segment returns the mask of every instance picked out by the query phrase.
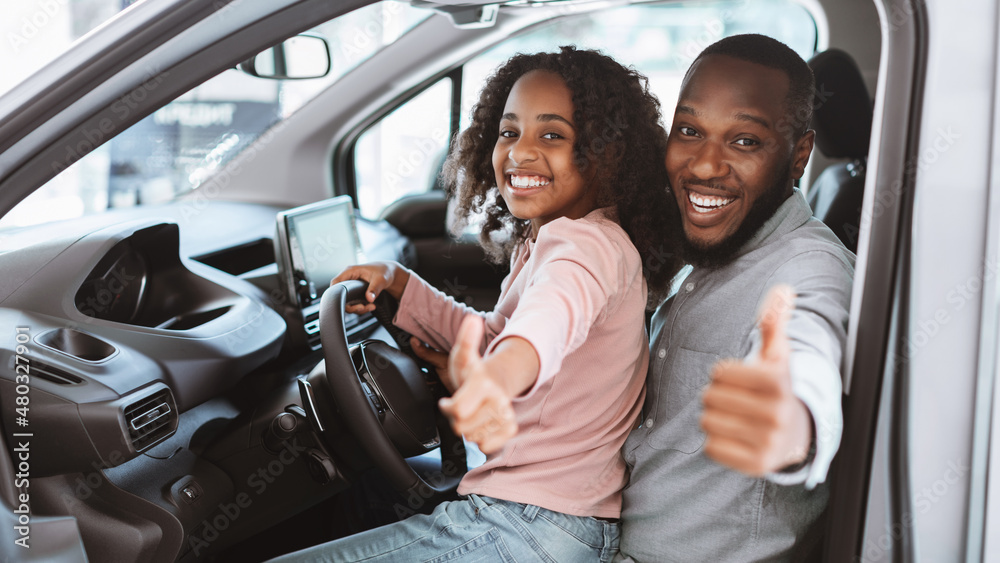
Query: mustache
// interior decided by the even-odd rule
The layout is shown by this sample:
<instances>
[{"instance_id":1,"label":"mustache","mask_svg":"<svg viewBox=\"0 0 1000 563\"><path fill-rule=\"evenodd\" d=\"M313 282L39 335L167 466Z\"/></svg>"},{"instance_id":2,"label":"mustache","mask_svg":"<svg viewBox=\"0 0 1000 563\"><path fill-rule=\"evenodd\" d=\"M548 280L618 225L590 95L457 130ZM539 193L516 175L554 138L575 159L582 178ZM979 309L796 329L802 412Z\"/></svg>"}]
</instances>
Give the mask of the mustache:
<instances>
[{"instance_id":1,"label":"mustache","mask_svg":"<svg viewBox=\"0 0 1000 563\"><path fill-rule=\"evenodd\" d=\"M729 194L733 194L737 191L720 183L711 180L689 179L683 179L679 181L681 189L690 186L697 186Z\"/></svg>"}]
</instances>

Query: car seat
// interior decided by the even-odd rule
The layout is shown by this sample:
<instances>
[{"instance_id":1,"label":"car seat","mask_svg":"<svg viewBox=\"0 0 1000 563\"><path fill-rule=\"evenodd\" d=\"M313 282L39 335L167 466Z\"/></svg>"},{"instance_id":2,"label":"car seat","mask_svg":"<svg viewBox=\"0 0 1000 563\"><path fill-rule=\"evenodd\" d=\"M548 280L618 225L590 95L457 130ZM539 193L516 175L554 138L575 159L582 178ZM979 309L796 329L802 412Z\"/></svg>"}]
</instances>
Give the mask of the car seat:
<instances>
[{"instance_id":1,"label":"car seat","mask_svg":"<svg viewBox=\"0 0 1000 563\"><path fill-rule=\"evenodd\" d=\"M830 49L814 56L809 62L815 76L816 89L814 113L811 126L816 132L815 146L828 158L848 161L831 165L824 170L808 190L807 199L815 216L826 224L852 252L856 253L867 161L873 116L873 105L858 67L850 55L838 49Z\"/></svg>"}]
</instances>

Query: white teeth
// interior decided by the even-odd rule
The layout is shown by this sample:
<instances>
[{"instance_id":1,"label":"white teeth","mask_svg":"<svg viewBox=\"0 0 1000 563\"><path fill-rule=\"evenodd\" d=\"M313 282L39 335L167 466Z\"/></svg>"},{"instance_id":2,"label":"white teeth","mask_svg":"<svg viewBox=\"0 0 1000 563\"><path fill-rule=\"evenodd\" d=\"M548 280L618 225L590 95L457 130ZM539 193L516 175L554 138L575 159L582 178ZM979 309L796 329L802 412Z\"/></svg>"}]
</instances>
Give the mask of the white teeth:
<instances>
[{"instance_id":1,"label":"white teeth","mask_svg":"<svg viewBox=\"0 0 1000 563\"><path fill-rule=\"evenodd\" d=\"M701 196L689 192L689 200L694 206L696 211L704 213L723 207L734 201L734 198L724 198L712 196Z\"/></svg>"},{"instance_id":2,"label":"white teeth","mask_svg":"<svg viewBox=\"0 0 1000 563\"><path fill-rule=\"evenodd\" d=\"M526 187L535 187L548 185L549 181L546 179L536 176L526 176L510 175L510 182L513 187L523 188Z\"/></svg>"}]
</instances>

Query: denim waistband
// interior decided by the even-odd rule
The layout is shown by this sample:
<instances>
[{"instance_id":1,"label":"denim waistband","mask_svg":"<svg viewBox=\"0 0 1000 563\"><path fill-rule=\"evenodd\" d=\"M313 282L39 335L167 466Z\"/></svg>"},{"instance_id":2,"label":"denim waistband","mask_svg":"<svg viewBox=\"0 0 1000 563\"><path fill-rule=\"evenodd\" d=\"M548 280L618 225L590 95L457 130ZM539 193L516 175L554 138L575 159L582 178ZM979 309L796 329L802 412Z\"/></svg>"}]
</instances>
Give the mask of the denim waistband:
<instances>
[{"instance_id":1,"label":"denim waistband","mask_svg":"<svg viewBox=\"0 0 1000 563\"><path fill-rule=\"evenodd\" d=\"M542 510L556 513L559 511L554 511L535 505L491 497L484 495L474 494L470 494L465 497L470 499L477 507L481 509L494 504L501 504L506 505L510 508L517 507L522 513L526 520L530 521ZM620 519L595 516L579 516L563 513L559 513L567 516L581 518L590 518L607 524L616 525L620 524Z\"/></svg>"}]
</instances>

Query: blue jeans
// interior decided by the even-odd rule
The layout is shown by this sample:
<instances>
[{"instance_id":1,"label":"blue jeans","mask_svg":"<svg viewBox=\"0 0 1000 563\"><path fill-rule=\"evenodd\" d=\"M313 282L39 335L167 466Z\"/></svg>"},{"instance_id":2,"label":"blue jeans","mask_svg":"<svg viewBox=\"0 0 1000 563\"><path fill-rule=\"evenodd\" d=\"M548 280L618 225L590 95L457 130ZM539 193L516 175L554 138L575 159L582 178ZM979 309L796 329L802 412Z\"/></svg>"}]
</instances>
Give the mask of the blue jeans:
<instances>
[{"instance_id":1,"label":"blue jeans","mask_svg":"<svg viewBox=\"0 0 1000 563\"><path fill-rule=\"evenodd\" d=\"M464 499L442 503L429 515L415 515L403 521L278 557L271 562L424 562L522 562L572 563L589 561L610 562L618 550L620 529L618 523L594 518L569 515L534 506L472 494Z\"/></svg>"}]
</instances>

